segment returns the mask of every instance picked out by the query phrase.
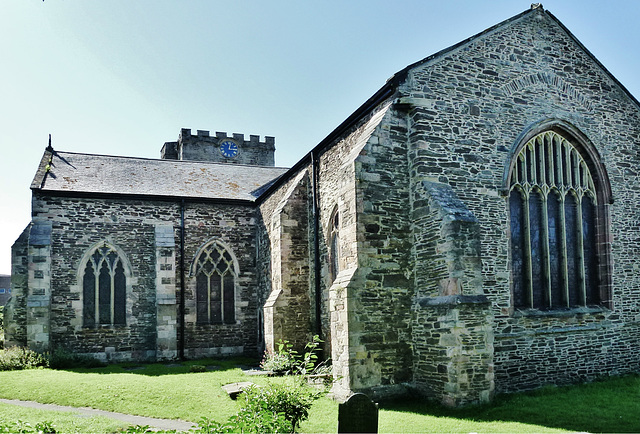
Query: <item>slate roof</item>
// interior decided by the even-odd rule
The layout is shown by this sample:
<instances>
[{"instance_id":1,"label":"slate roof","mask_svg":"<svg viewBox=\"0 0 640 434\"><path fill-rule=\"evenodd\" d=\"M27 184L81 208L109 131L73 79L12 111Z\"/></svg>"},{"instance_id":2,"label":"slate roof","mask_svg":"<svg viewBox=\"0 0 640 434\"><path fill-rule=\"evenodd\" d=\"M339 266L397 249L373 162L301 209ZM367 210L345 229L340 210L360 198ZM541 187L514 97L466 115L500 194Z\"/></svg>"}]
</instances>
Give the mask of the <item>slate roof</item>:
<instances>
[{"instance_id":1,"label":"slate roof","mask_svg":"<svg viewBox=\"0 0 640 434\"><path fill-rule=\"evenodd\" d=\"M180 198L255 201L262 191L288 170L284 168L252 166L192 161L151 159L86 154L55 151L48 148L43 157L40 166L31 186L32 190L73 195L93 195L97 196L112 195L139 196L165 198Z\"/></svg>"}]
</instances>

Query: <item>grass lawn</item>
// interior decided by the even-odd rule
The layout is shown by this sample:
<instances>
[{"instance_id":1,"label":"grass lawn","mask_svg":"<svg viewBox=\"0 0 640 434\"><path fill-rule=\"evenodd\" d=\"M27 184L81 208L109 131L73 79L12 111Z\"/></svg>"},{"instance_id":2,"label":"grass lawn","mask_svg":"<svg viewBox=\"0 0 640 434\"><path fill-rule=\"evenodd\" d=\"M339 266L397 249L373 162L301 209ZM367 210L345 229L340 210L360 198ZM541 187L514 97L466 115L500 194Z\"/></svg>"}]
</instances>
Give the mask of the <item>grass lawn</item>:
<instances>
[{"instance_id":1,"label":"grass lawn","mask_svg":"<svg viewBox=\"0 0 640 434\"><path fill-rule=\"evenodd\" d=\"M46 369L0 372L0 397L99 409L151 417L174 418L196 422L202 417L223 421L238 410L237 402L231 400L221 388L224 384L241 381L251 381L258 384L274 381L283 382L291 379L245 375L236 364L250 362L245 360L201 360L182 364L114 365L104 368L67 370L61 371ZM578 386L542 389L536 392L498 397L492 405L474 407L458 410L445 409L419 398L380 404L379 432L496 432L556 432L577 431L600 432L640 432L640 376L631 376ZM121 424L105 418L80 418L68 413L29 410L7 405L0 405L0 421L12 423L19 419L32 425L38 422L52 421L59 432L114 432ZM309 420L302 424L301 432L336 432L338 404L327 398L322 398L313 405ZM189 373L189 366L194 364L206 365L214 369L201 373Z\"/></svg>"}]
</instances>

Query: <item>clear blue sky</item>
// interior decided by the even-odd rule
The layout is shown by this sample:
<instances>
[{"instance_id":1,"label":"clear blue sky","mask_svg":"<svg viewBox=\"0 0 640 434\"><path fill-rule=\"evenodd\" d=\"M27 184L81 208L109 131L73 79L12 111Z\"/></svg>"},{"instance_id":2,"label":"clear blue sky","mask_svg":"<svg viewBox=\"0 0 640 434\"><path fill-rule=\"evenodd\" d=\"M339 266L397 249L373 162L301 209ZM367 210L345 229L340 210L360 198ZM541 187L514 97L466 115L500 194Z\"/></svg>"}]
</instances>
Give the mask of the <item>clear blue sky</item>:
<instances>
[{"instance_id":1,"label":"clear blue sky","mask_svg":"<svg viewBox=\"0 0 640 434\"><path fill-rule=\"evenodd\" d=\"M531 1L378 0L267 1L219 0L0 0L0 274L10 274L10 246L30 220L30 183L51 133L56 150L158 158L163 142L176 140L181 128L276 136L276 165L291 166L384 84L385 80L404 67L529 8ZM640 25L640 1L553 0L543 3L636 97L640 97Z\"/></svg>"}]
</instances>

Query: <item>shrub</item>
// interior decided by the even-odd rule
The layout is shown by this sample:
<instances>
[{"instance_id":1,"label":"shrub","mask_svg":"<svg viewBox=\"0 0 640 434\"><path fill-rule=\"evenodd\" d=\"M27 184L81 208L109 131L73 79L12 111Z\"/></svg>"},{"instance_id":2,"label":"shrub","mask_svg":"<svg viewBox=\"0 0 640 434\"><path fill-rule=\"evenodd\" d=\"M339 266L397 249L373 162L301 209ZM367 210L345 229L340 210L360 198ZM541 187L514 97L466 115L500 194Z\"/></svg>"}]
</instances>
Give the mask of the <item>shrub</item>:
<instances>
[{"instance_id":1,"label":"shrub","mask_svg":"<svg viewBox=\"0 0 640 434\"><path fill-rule=\"evenodd\" d=\"M285 418L283 413L276 413L266 410L262 410L258 412L244 408L235 415L231 417L224 423L220 423L203 417L195 428L189 431L200 434L245 433L274 433L278 434L285 433L292 433L293 429L290 422Z\"/></svg>"},{"instance_id":2,"label":"shrub","mask_svg":"<svg viewBox=\"0 0 640 434\"><path fill-rule=\"evenodd\" d=\"M49 367L49 362L47 357L34 351L20 347L11 347L11 348L0 350L0 371L14 370L31 369L39 367Z\"/></svg>"},{"instance_id":3,"label":"shrub","mask_svg":"<svg viewBox=\"0 0 640 434\"><path fill-rule=\"evenodd\" d=\"M278 375L307 375L319 373L318 370L323 369L326 374L326 363L318 363L318 356L319 346L323 341L316 334L305 346L305 354L301 356L296 351L291 348L294 346L287 341L279 340L278 347L275 353L266 353L261 364L262 369L273 372Z\"/></svg>"},{"instance_id":4,"label":"shrub","mask_svg":"<svg viewBox=\"0 0 640 434\"><path fill-rule=\"evenodd\" d=\"M50 356L49 364L51 368L56 369L87 368L103 367L107 365L105 362L87 355L75 354L58 346Z\"/></svg>"},{"instance_id":5,"label":"shrub","mask_svg":"<svg viewBox=\"0 0 640 434\"><path fill-rule=\"evenodd\" d=\"M264 370L270 371L278 375L285 375L294 373L297 362L296 358L297 356L297 352L291 348L294 346L287 341L279 340L278 344L278 348L275 353L266 353L260 367Z\"/></svg>"},{"instance_id":6,"label":"shrub","mask_svg":"<svg viewBox=\"0 0 640 434\"><path fill-rule=\"evenodd\" d=\"M18 420L12 424L0 421L0 433L19 433L24 434L28 433L47 434L56 434L55 425L48 421L39 422L33 428L29 423Z\"/></svg>"},{"instance_id":7,"label":"shrub","mask_svg":"<svg viewBox=\"0 0 640 434\"><path fill-rule=\"evenodd\" d=\"M247 411L251 414L257 414L270 413L274 415L283 413L285 419L291 423L291 432L294 432L301 422L307 419L309 410L314 401L320 396L317 392L313 391L299 382L294 382L291 384L272 384L261 387L251 387L244 391L241 404L243 411Z\"/></svg>"}]
</instances>

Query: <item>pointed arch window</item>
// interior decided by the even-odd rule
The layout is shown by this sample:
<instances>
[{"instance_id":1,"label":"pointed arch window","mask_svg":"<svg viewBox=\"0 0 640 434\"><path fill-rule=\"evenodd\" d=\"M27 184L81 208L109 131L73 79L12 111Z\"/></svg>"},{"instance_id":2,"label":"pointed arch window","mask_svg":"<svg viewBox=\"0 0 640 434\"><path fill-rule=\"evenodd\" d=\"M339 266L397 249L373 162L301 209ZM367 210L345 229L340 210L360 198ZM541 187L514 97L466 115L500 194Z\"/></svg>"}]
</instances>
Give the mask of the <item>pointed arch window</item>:
<instances>
[{"instance_id":1,"label":"pointed arch window","mask_svg":"<svg viewBox=\"0 0 640 434\"><path fill-rule=\"evenodd\" d=\"M577 147L556 131L550 130L536 135L523 146L512 164L509 191L511 267L514 307L546 310L568 308L601 304L599 255L596 239L603 219L598 217L598 192L590 168L590 163Z\"/></svg>"},{"instance_id":2,"label":"pointed arch window","mask_svg":"<svg viewBox=\"0 0 640 434\"><path fill-rule=\"evenodd\" d=\"M226 248L215 242L206 246L199 255L196 261L196 323L201 324L235 323L235 286L236 274L232 255Z\"/></svg>"},{"instance_id":3,"label":"pointed arch window","mask_svg":"<svg viewBox=\"0 0 640 434\"><path fill-rule=\"evenodd\" d=\"M339 235L340 219L338 210L336 206L331 216L329 231L329 273L330 281L333 282L336 278L340 270L340 233Z\"/></svg>"},{"instance_id":4,"label":"pointed arch window","mask_svg":"<svg viewBox=\"0 0 640 434\"><path fill-rule=\"evenodd\" d=\"M89 256L84 268L82 280L83 284L83 324L87 327L99 325L126 325L126 276L123 261L114 247L105 243L100 247L96 248Z\"/></svg>"}]
</instances>

